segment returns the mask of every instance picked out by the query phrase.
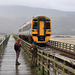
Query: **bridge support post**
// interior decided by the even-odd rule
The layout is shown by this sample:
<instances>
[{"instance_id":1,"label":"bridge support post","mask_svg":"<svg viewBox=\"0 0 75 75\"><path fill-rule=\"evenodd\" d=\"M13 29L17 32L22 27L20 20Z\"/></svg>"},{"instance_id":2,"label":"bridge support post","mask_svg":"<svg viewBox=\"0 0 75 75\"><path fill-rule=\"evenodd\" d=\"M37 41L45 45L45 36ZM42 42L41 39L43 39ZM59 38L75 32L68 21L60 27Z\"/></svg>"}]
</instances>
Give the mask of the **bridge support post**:
<instances>
[{"instance_id":1,"label":"bridge support post","mask_svg":"<svg viewBox=\"0 0 75 75\"><path fill-rule=\"evenodd\" d=\"M44 75L44 67L43 65L42 68L42 75ZM44 65L44 57L42 57L42 64ZM44 52L41 54L44 55Z\"/></svg>"}]
</instances>

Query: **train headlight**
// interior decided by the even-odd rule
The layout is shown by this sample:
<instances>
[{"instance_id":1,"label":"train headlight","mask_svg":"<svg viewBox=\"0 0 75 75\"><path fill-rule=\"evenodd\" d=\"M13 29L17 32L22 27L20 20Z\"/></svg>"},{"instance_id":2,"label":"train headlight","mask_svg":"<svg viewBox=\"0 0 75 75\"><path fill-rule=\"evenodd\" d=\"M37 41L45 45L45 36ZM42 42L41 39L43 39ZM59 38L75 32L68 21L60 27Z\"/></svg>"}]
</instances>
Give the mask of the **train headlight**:
<instances>
[{"instance_id":1,"label":"train headlight","mask_svg":"<svg viewBox=\"0 0 75 75\"><path fill-rule=\"evenodd\" d=\"M36 32L34 30L31 31Z\"/></svg>"}]
</instances>

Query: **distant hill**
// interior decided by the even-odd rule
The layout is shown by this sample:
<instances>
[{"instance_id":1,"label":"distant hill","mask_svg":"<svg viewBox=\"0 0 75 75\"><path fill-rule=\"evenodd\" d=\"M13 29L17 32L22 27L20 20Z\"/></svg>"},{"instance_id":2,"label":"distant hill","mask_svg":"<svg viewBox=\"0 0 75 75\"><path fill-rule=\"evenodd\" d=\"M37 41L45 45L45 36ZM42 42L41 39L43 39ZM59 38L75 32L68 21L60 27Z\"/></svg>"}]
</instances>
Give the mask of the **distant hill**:
<instances>
[{"instance_id":1,"label":"distant hill","mask_svg":"<svg viewBox=\"0 0 75 75\"><path fill-rule=\"evenodd\" d=\"M53 30L53 34L57 34L68 35L75 35L75 16L65 16L67 17L62 17L53 21L52 23L53 27L52 25Z\"/></svg>"},{"instance_id":2,"label":"distant hill","mask_svg":"<svg viewBox=\"0 0 75 75\"><path fill-rule=\"evenodd\" d=\"M4 32L9 33L11 33L9 34L14 33L14 34L18 33L18 31L19 27L29 20L34 16L34 17L37 16L41 16L39 15L44 16L46 16L50 18L51 18L52 22L52 33L55 34L69 34L67 35L75 34L74 31L75 33L75 24L74 26L75 22L74 19L75 21L75 12L67 12L51 9L47 9L39 8L35 8L24 6L0 6L0 32L6 33Z\"/></svg>"}]
</instances>

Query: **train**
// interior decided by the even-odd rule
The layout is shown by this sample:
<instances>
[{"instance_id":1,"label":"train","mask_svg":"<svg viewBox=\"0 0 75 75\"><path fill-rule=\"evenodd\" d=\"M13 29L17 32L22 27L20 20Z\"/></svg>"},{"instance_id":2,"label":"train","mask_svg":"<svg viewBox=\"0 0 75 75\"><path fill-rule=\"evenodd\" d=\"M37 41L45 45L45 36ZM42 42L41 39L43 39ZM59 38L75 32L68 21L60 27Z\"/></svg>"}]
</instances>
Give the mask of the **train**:
<instances>
[{"instance_id":1,"label":"train","mask_svg":"<svg viewBox=\"0 0 75 75\"><path fill-rule=\"evenodd\" d=\"M45 16L39 16L35 17L27 22L28 23L23 24L19 29L19 37L23 39L24 40L30 41L31 42L36 41L36 43L44 44L48 42L49 41L52 34L51 23L51 19Z\"/></svg>"}]
</instances>

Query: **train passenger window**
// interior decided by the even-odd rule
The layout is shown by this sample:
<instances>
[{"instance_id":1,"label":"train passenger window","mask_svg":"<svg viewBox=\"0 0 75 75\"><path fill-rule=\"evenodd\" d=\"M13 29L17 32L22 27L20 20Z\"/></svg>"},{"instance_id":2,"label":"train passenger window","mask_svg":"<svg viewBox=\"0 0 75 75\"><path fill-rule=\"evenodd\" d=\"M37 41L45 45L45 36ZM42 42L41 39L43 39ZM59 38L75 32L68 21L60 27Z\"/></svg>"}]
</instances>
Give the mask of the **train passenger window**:
<instances>
[{"instance_id":1,"label":"train passenger window","mask_svg":"<svg viewBox=\"0 0 75 75\"><path fill-rule=\"evenodd\" d=\"M34 22L33 25L33 29L37 29L37 22Z\"/></svg>"},{"instance_id":2,"label":"train passenger window","mask_svg":"<svg viewBox=\"0 0 75 75\"><path fill-rule=\"evenodd\" d=\"M26 31L30 29L31 28L31 24L26 25L28 26L23 27L23 31Z\"/></svg>"},{"instance_id":3,"label":"train passenger window","mask_svg":"<svg viewBox=\"0 0 75 75\"><path fill-rule=\"evenodd\" d=\"M18 31L21 32L21 29Z\"/></svg>"},{"instance_id":4,"label":"train passenger window","mask_svg":"<svg viewBox=\"0 0 75 75\"><path fill-rule=\"evenodd\" d=\"M46 24L46 29L50 29L50 23L48 21Z\"/></svg>"}]
</instances>

